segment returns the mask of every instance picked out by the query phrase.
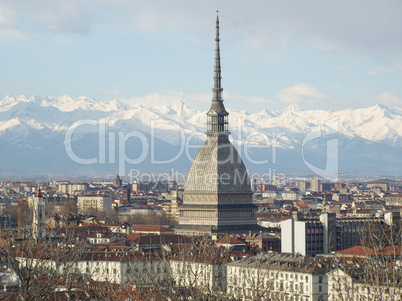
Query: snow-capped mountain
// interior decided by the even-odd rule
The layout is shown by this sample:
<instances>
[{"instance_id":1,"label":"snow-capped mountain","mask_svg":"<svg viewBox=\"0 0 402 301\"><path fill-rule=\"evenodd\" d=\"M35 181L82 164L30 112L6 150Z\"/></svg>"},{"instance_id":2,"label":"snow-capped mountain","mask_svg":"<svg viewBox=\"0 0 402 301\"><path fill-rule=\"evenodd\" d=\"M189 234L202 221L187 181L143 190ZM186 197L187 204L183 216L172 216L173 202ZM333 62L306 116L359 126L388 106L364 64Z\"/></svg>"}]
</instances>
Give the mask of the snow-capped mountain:
<instances>
[{"instance_id":1,"label":"snow-capped mountain","mask_svg":"<svg viewBox=\"0 0 402 301\"><path fill-rule=\"evenodd\" d=\"M170 106L151 107L146 105L123 103L118 100L103 102L87 97L72 98L66 94L58 97L18 96L7 96L0 100L0 173L32 173L90 171L117 171L121 154L126 153L125 161L135 158L144 158L132 164L145 171L162 171L173 168L186 172L197 150L205 139L204 132L206 128L206 112L189 108L186 104L179 100ZM347 172L379 173L388 174L400 172L402 165L402 109L378 105L366 108L337 111L303 110L294 104L282 111L270 111L266 110L253 114L242 111L229 110L229 124L232 140L251 171L265 171L272 168L279 172L310 172L304 161L325 167L327 152L327 140L336 139L339 150L339 161L340 171ZM79 158L93 158L97 163L81 164L71 159L71 151ZM314 131L320 133L311 140L309 134ZM256 160L265 160L269 163L255 164ZM332 131L330 135L319 131L324 129ZM154 162L165 160L165 164L158 164Z\"/></svg>"}]
</instances>

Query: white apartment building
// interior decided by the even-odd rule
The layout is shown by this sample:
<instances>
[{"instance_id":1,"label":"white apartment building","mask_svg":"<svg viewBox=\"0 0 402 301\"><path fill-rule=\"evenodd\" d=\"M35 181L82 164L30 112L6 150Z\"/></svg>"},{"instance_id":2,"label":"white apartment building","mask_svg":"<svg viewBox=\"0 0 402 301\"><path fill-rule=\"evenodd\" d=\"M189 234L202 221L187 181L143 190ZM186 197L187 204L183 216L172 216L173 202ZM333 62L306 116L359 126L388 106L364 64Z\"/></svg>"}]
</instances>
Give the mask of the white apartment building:
<instances>
[{"instance_id":1,"label":"white apartment building","mask_svg":"<svg viewBox=\"0 0 402 301\"><path fill-rule=\"evenodd\" d=\"M86 191L90 188L89 187L88 183L60 183L58 189L60 192L70 194L70 195L74 194L75 191Z\"/></svg>"},{"instance_id":2,"label":"white apartment building","mask_svg":"<svg viewBox=\"0 0 402 301\"><path fill-rule=\"evenodd\" d=\"M213 293L217 291L225 293L226 267L223 263L220 257L199 259L186 260L181 256L176 259L149 255L142 255L138 253L126 252L86 252L72 257L72 262L65 261L64 263L57 262L48 258L44 259L37 258L29 261L31 266L34 267L36 263L41 269L45 268L66 277L70 274L80 274L94 281L103 282L108 282L116 284L131 284L142 286L164 285L165 284L172 285L178 288L193 288L206 293ZM20 256L19 260L23 266L26 258Z\"/></svg>"},{"instance_id":3,"label":"white apartment building","mask_svg":"<svg viewBox=\"0 0 402 301\"><path fill-rule=\"evenodd\" d=\"M78 210L79 212L88 213L95 211L100 211L111 210L112 208L112 197L108 196L90 195L87 195L83 196L79 196L77 199L77 204Z\"/></svg>"},{"instance_id":4,"label":"white apartment building","mask_svg":"<svg viewBox=\"0 0 402 301\"><path fill-rule=\"evenodd\" d=\"M312 258L308 258L304 256L291 256L283 254L272 255L270 254L265 254L237 261L227 264L227 295L233 298L244 300L288 300L311 301L327 300L327 279L324 268L319 263Z\"/></svg>"},{"instance_id":5,"label":"white apartment building","mask_svg":"<svg viewBox=\"0 0 402 301\"><path fill-rule=\"evenodd\" d=\"M324 228L320 221L316 220L304 221L299 221L295 214L294 218L289 219L281 222L281 251L285 253L299 254L304 255L313 255L323 253L323 245L324 240L323 235Z\"/></svg>"},{"instance_id":6,"label":"white apartment building","mask_svg":"<svg viewBox=\"0 0 402 301\"><path fill-rule=\"evenodd\" d=\"M310 182L310 190L313 191L322 191L322 181L319 179L312 179Z\"/></svg>"},{"instance_id":7,"label":"white apartment building","mask_svg":"<svg viewBox=\"0 0 402 301\"><path fill-rule=\"evenodd\" d=\"M379 270L371 274L366 271L360 271L357 269L341 269L339 268L327 273L328 279L328 301L349 300L359 301L368 300L381 300L386 301L401 300L402 288L400 285L401 276L400 272L395 272L400 274L396 278L400 281L395 281L391 275L395 277L395 273L388 273L385 277L381 277L381 271Z\"/></svg>"}]
</instances>

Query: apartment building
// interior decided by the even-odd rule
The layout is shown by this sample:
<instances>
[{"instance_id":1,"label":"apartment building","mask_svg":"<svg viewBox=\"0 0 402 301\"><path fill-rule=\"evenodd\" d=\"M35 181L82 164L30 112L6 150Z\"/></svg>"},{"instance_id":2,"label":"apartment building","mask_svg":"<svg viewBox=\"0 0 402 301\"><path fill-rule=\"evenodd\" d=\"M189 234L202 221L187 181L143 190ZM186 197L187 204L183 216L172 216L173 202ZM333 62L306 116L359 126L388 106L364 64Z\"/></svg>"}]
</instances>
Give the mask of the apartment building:
<instances>
[{"instance_id":1,"label":"apartment building","mask_svg":"<svg viewBox=\"0 0 402 301\"><path fill-rule=\"evenodd\" d=\"M371 274L367 270L354 266L353 267L339 268L331 271L327 273L328 283L328 301L347 300L354 300L358 301L369 300L382 300L386 301L397 300L401 300L402 290L400 283L402 276L400 271L389 273L379 270Z\"/></svg>"},{"instance_id":2,"label":"apartment building","mask_svg":"<svg viewBox=\"0 0 402 301\"><path fill-rule=\"evenodd\" d=\"M59 192L64 193L66 193L72 195L76 192L74 191L88 191L89 189L89 184L87 183L60 183L58 188Z\"/></svg>"},{"instance_id":3,"label":"apartment building","mask_svg":"<svg viewBox=\"0 0 402 301\"><path fill-rule=\"evenodd\" d=\"M78 211L84 213L89 213L97 211L103 212L103 211L112 209L112 197L108 196L92 195L86 195L82 196L78 196L77 201L77 203Z\"/></svg>"},{"instance_id":4,"label":"apartment building","mask_svg":"<svg viewBox=\"0 0 402 301\"><path fill-rule=\"evenodd\" d=\"M227 264L227 295L237 300L291 300L310 301L327 300L328 291L326 271L326 267L320 262L310 257L306 257L301 255L271 254L267 253L240 260Z\"/></svg>"},{"instance_id":5,"label":"apartment building","mask_svg":"<svg viewBox=\"0 0 402 301\"><path fill-rule=\"evenodd\" d=\"M382 230L388 220L388 225L392 225L392 221L400 221L393 212L386 213L384 218L377 218L373 217L367 218L357 217L337 218L336 213L328 212L320 215L319 219L303 219L298 213L294 213L292 218L281 222L281 252L314 256L317 254L326 253L343 250L354 246L367 244L370 240L372 235L377 235L376 237L383 235Z\"/></svg>"}]
</instances>

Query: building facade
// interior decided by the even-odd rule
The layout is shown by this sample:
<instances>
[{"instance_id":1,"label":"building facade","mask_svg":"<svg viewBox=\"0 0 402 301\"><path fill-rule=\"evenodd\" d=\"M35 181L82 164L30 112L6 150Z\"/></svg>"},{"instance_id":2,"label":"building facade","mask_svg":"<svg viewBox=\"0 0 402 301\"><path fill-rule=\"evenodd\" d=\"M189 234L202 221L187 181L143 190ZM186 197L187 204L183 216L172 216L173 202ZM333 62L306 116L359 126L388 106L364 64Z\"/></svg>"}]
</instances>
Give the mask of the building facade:
<instances>
[{"instance_id":1,"label":"building facade","mask_svg":"<svg viewBox=\"0 0 402 301\"><path fill-rule=\"evenodd\" d=\"M238 300L291 300L314 301L327 300L328 292L326 269L316 260L301 255L295 256L287 256L283 254L262 254L257 256L240 260L227 264L227 295Z\"/></svg>"},{"instance_id":2,"label":"building facade","mask_svg":"<svg viewBox=\"0 0 402 301\"><path fill-rule=\"evenodd\" d=\"M320 179L312 179L310 183L310 190L313 191L322 191L322 183Z\"/></svg>"},{"instance_id":3,"label":"building facade","mask_svg":"<svg viewBox=\"0 0 402 301\"><path fill-rule=\"evenodd\" d=\"M77 199L77 203L78 211L84 213L89 213L98 211L101 212L112 209L112 198L108 196L90 195L86 195L84 196L79 196Z\"/></svg>"},{"instance_id":4,"label":"building facade","mask_svg":"<svg viewBox=\"0 0 402 301\"><path fill-rule=\"evenodd\" d=\"M388 228L385 224L388 220L391 226L396 227L398 223L392 221L400 221L400 215L396 214L395 218L391 218L391 213L386 214L386 219L378 218L361 218L357 217L345 218L337 218L335 213L331 213L327 212L320 215L319 219L302 219L297 213L291 218L281 222L281 252L314 256L317 254L327 253L344 250L359 245L365 245L368 243L373 243L371 235L379 237L385 234L384 229Z\"/></svg>"},{"instance_id":5,"label":"building facade","mask_svg":"<svg viewBox=\"0 0 402 301\"><path fill-rule=\"evenodd\" d=\"M281 222L281 251L285 253L299 254L306 255L313 255L323 253L323 240L324 242L323 234L324 228L320 221L316 220L304 221L299 219L298 215L296 213L293 218L286 220Z\"/></svg>"},{"instance_id":6,"label":"building facade","mask_svg":"<svg viewBox=\"0 0 402 301\"><path fill-rule=\"evenodd\" d=\"M89 184L87 183L60 183L58 188L60 193L66 193L70 195L72 195L76 192L74 191L88 191L89 189Z\"/></svg>"}]
</instances>

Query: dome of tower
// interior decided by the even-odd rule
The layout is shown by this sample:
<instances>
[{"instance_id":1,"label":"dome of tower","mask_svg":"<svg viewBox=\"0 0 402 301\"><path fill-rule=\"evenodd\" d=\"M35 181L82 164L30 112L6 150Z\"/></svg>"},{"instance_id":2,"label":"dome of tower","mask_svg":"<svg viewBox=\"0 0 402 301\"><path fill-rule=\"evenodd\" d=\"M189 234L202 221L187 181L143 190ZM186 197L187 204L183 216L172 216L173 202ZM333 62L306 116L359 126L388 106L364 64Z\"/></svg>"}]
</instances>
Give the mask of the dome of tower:
<instances>
[{"instance_id":1,"label":"dome of tower","mask_svg":"<svg viewBox=\"0 0 402 301\"><path fill-rule=\"evenodd\" d=\"M236 193L247 194L252 193L249 178L245 167L241 158L235 148L226 137L210 137L203 145L196 156L192 164L188 174L184 192L186 194L200 194L229 193Z\"/></svg>"},{"instance_id":2,"label":"dome of tower","mask_svg":"<svg viewBox=\"0 0 402 301\"><path fill-rule=\"evenodd\" d=\"M37 192L36 197L43 197L43 195L40 188L38 188Z\"/></svg>"}]
</instances>

